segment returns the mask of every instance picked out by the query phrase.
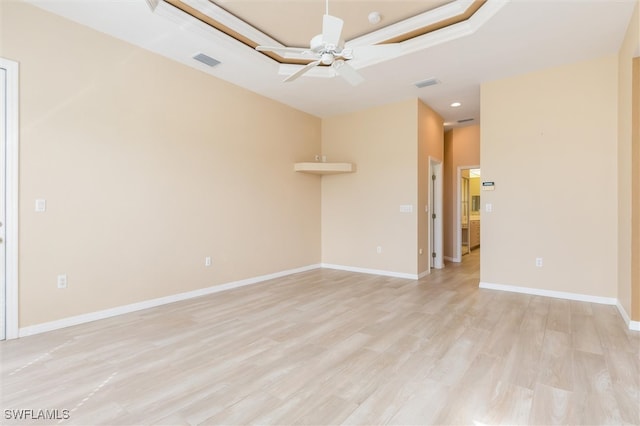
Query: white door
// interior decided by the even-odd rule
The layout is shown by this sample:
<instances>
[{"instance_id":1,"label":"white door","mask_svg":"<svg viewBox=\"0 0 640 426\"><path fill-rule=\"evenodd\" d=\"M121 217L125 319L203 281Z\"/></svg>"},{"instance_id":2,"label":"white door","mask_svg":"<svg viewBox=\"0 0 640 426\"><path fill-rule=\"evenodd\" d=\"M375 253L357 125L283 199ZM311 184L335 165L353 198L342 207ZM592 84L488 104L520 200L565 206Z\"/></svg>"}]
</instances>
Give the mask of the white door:
<instances>
[{"instance_id":1,"label":"white door","mask_svg":"<svg viewBox=\"0 0 640 426\"><path fill-rule=\"evenodd\" d=\"M0 340L18 338L18 166L19 137L18 132L18 95L19 85L18 80L19 66L17 62L0 58Z\"/></svg>"},{"instance_id":2,"label":"white door","mask_svg":"<svg viewBox=\"0 0 640 426\"><path fill-rule=\"evenodd\" d=\"M429 211L432 213L429 221L429 244L431 260L429 267L439 269L444 267L443 256L443 221L442 216L443 206L443 192L442 165L442 161L429 157L429 171L431 178L429 205Z\"/></svg>"},{"instance_id":3,"label":"white door","mask_svg":"<svg viewBox=\"0 0 640 426\"><path fill-rule=\"evenodd\" d=\"M6 257L5 252L6 230L6 202L5 198L6 154L7 130L7 70L0 67L0 340L5 340L6 336L6 304L7 300L6 293Z\"/></svg>"}]
</instances>

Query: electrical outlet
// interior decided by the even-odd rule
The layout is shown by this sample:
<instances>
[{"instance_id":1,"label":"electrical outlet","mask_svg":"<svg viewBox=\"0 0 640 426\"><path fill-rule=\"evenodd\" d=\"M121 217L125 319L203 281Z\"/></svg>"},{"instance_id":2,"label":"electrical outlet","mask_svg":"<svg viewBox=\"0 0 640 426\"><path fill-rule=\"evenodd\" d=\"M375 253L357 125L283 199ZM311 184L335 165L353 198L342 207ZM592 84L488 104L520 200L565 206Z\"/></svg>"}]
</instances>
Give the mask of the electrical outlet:
<instances>
[{"instance_id":1,"label":"electrical outlet","mask_svg":"<svg viewBox=\"0 0 640 426\"><path fill-rule=\"evenodd\" d=\"M65 274L61 274L57 276L57 287L58 289L62 289L67 288L67 275Z\"/></svg>"},{"instance_id":2,"label":"electrical outlet","mask_svg":"<svg viewBox=\"0 0 640 426\"><path fill-rule=\"evenodd\" d=\"M45 212L46 210L46 200L44 199L36 199L35 202L35 212Z\"/></svg>"},{"instance_id":3,"label":"electrical outlet","mask_svg":"<svg viewBox=\"0 0 640 426\"><path fill-rule=\"evenodd\" d=\"M212 261L211 257L207 256L206 258L205 256L205 266L209 267L210 266L212 265Z\"/></svg>"},{"instance_id":4,"label":"electrical outlet","mask_svg":"<svg viewBox=\"0 0 640 426\"><path fill-rule=\"evenodd\" d=\"M536 267L541 268L543 267L543 258L539 257L535 259L535 263Z\"/></svg>"}]
</instances>

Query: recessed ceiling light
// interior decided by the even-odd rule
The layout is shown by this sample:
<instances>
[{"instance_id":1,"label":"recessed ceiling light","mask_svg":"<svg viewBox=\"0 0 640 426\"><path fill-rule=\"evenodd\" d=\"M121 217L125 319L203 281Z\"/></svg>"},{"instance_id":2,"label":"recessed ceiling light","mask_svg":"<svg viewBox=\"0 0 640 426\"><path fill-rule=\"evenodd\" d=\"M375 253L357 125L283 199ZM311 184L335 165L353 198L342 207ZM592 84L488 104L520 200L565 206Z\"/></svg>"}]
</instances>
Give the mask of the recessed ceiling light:
<instances>
[{"instance_id":1,"label":"recessed ceiling light","mask_svg":"<svg viewBox=\"0 0 640 426\"><path fill-rule=\"evenodd\" d=\"M462 104L459 102L454 102L450 104L451 107L456 108L461 106Z\"/></svg>"}]
</instances>

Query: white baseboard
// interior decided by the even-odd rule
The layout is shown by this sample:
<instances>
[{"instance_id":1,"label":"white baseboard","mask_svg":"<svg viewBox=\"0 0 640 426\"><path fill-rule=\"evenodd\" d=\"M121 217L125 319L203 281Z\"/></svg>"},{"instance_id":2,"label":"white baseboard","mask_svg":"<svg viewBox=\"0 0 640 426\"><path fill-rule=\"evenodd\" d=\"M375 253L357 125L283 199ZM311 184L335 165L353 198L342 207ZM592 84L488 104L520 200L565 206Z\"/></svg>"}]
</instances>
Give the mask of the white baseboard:
<instances>
[{"instance_id":1,"label":"white baseboard","mask_svg":"<svg viewBox=\"0 0 640 426\"><path fill-rule=\"evenodd\" d=\"M617 305L617 299L615 298L602 297L568 292L564 292L549 290L507 285L483 282L479 282L479 288L488 289L534 295L557 298L571 300L587 302L600 304L613 305Z\"/></svg>"},{"instance_id":2,"label":"white baseboard","mask_svg":"<svg viewBox=\"0 0 640 426\"><path fill-rule=\"evenodd\" d=\"M80 315L26 327L20 328L18 332L18 337L23 337L99 320L163 305L185 300L257 283L298 273L320 268L321 264L316 264L242 280L227 283L187 292L144 301Z\"/></svg>"},{"instance_id":3,"label":"white baseboard","mask_svg":"<svg viewBox=\"0 0 640 426\"><path fill-rule=\"evenodd\" d=\"M461 259L456 257L454 257L444 256L444 259L449 261L452 262L457 263L461 263Z\"/></svg>"},{"instance_id":4,"label":"white baseboard","mask_svg":"<svg viewBox=\"0 0 640 426\"><path fill-rule=\"evenodd\" d=\"M323 263L306 266L242 280L231 282L210 287L149 300L71 317L21 328L18 331L18 337L24 337L107 318L202 296L258 283L298 273L320 268L332 269L415 280L428 275L430 271L424 271L418 275L381 270L370 269ZM574 293L562 292L499 284L480 282L480 288L520 293L610 305L616 305L620 313L630 330L640 331L640 321L631 321L624 309L617 299L586 295Z\"/></svg>"},{"instance_id":5,"label":"white baseboard","mask_svg":"<svg viewBox=\"0 0 640 426\"><path fill-rule=\"evenodd\" d=\"M479 282L479 288L503 291L534 295L586 302L601 304L612 305L616 306L626 324L630 330L640 331L640 322L636 321L631 321L627 313L619 302L617 298L612 298L573 293L523 287L483 282Z\"/></svg>"},{"instance_id":6,"label":"white baseboard","mask_svg":"<svg viewBox=\"0 0 640 426\"><path fill-rule=\"evenodd\" d=\"M385 276L415 280L419 279L419 276L416 274L412 274L406 273L372 269L332 264L321 263L321 268L340 270L352 272L369 274Z\"/></svg>"},{"instance_id":7,"label":"white baseboard","mask_svg":"<svg viewBox=\"0 0 640 426\"><path fill-rule=\"evenodd\" d=\"M618 309L618 310L623 318L629 329L635 331L640 331L640 322L638 321L632 321L626 311L622 305L619 301L617 301L616 305Z\"/></svg>"},{"instance_id":8,"label":"white baseboard","mask_svg":"<svg viewBox=\"0 0 640 426\"><path fill-rule=\"evenodd\" d=\"M425 277L431 273L430 269L425 271L421 272L423 273L418 274L418 279L424 278Z\"/></svg>"}]
</instances>

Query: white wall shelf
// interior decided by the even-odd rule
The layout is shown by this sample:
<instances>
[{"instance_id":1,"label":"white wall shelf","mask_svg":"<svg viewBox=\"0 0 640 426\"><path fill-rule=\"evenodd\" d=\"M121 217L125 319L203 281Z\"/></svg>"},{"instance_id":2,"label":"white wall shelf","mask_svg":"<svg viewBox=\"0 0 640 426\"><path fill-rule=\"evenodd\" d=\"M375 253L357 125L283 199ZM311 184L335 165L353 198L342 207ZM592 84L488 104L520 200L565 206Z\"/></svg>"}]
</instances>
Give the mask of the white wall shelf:
<instances>
[{"instance_id":1,"label":"white wall shelf","mask_svg":"<svg viewBox=\"0 0 640 426\"><path fill-rule=\"evenodd\" d=\"M340 163L306 162L296 163L295 162L294 169L297 173L298 172L322 175L332 174L347 173L351 173L355 171L355 165L351 163Z\"/></svg>"}]
</instances>

